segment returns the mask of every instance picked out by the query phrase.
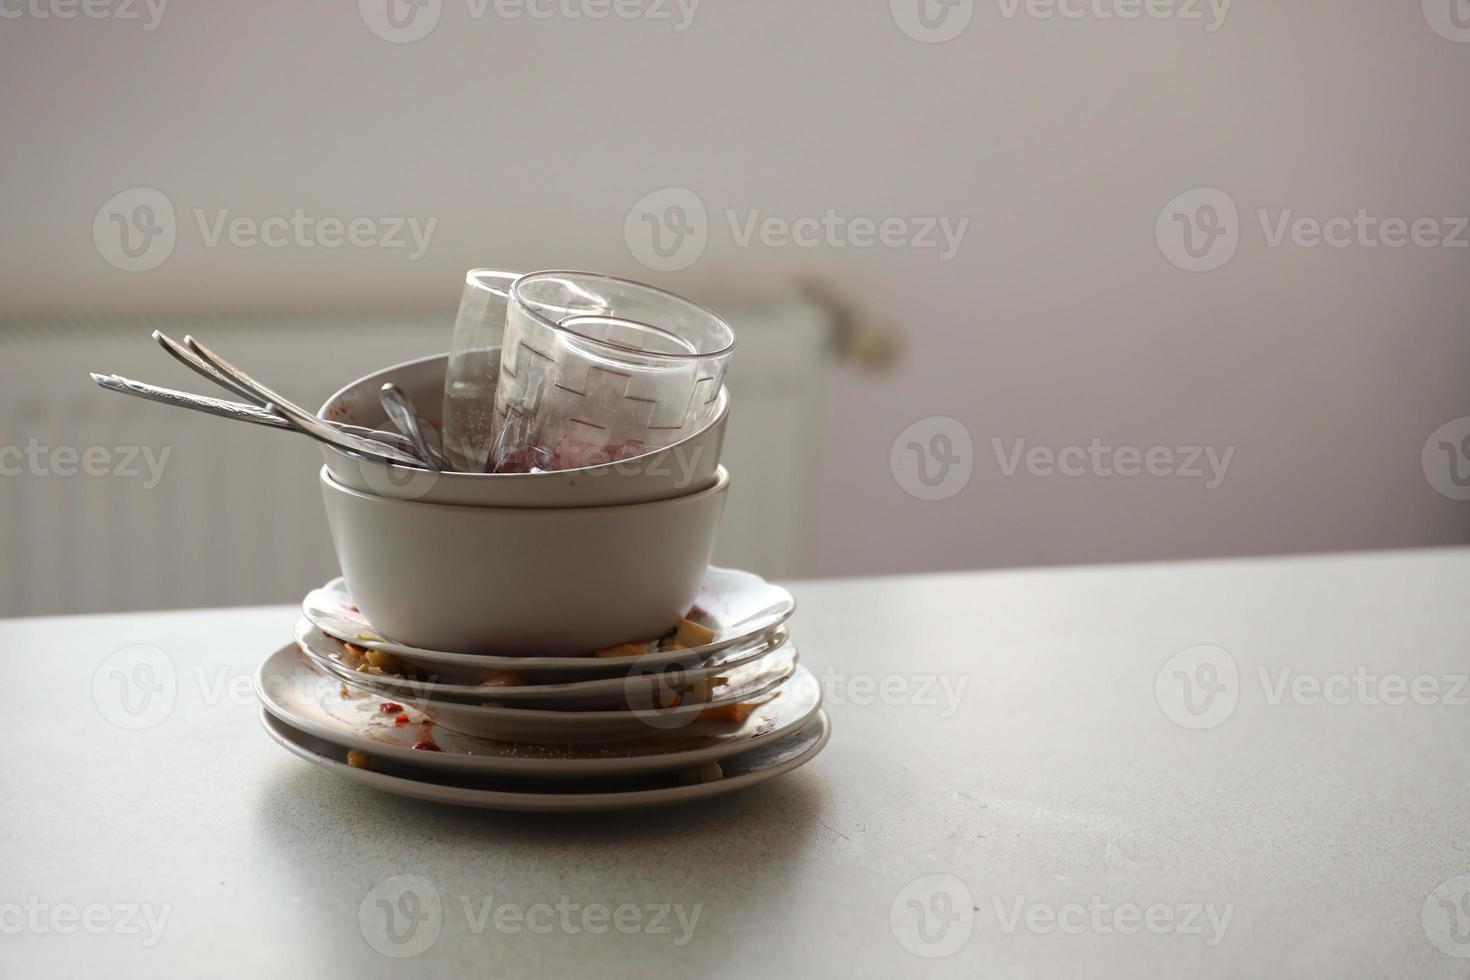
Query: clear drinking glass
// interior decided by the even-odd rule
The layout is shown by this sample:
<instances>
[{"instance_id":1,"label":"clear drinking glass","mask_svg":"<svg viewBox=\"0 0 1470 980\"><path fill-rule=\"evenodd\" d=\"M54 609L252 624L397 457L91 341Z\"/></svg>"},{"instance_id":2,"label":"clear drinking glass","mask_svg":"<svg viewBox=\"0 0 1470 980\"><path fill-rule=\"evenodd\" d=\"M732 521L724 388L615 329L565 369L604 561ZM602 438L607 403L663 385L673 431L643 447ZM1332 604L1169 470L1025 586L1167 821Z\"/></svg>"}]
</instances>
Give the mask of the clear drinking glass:
<instances>
[{"instance_id":1,"label":"clear drinking glass","mask_svg":"<svg viewBox=\"0 0 1470 980\"><path fill-rule=\"evenodd\" d=\"M570 469L626 459L667 446L694 433L712 420L735 338L730 326L714 313L672 293L629 280L582 272L539 272L520 277L511 285L495 401L495 439L490 461L493 472Z\"/></svg>"},{"instance_id":2,"label":"clear drinking glass","mask_svg":"<svg viewBox=\"0 0 1470 980\"><path fill-rule=\"evenodd\" d=\"M506 323L506 310L510 286L521 274L483 269L473 269L468 272L455 326L445 382L442 427L443 446L456 470L463 472L485 472L491 451L494 428L494 401Z\"/></svg>"}]
</instances>

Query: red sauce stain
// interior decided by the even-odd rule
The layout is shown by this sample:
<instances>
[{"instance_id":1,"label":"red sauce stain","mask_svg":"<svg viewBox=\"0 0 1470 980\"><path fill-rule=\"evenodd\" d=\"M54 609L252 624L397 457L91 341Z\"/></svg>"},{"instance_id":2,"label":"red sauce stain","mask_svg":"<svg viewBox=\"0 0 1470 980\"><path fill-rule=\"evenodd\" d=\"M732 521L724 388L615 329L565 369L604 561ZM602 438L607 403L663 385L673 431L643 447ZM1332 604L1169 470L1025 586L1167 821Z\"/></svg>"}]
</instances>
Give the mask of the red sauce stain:
<instances>
[{"instance_id":1,"label":"red sauce stain","mask_svg":"<svg viewBox=\"0 0 1470 980\"><path fill-rule=\"evenodd\" d=\"M394 724L397 726L407 726L410 722L408 716L405 714L399 714L395 719Z\"/></svg>"},{"instance_id":2,"label":"red sauce stain","mask_svg":"<svg viewBox=\"0 0 1470 980\"><path fill-rule=\"evenodd\" d=\"M411 747L416 750L433 751L442 751L441 747L436 744L432 736L432 732L431 723L425 722L420 732L420 739Z\"/></svg>"},{"instance_id":3,"label":"red sauce stain","mask_svg":"<svg viewBox=\"0 0 1470 980\"><path fill-rule=\"evenodd\" d=\"M405 709L402 705L391 701L386 701L381 703L380 707L380 711L385 714L393 715L402 713Z\"/></svg>"}]
</instances>

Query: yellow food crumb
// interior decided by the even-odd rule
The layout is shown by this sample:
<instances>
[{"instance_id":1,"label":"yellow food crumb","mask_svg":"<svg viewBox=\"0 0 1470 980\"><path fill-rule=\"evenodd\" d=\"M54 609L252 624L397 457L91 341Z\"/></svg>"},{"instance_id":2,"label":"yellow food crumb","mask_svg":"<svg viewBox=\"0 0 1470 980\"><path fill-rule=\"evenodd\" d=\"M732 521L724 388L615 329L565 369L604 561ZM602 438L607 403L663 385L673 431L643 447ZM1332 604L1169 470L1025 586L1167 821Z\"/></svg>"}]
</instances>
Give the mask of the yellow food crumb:
<instances>
[{"instance_id":1,"label":"yellow food crumb","mask_svg":"<svg viewBox=\"0 0 1470 980\"><path fill-rule=\"evenodd\" d=\"M680 772L678 776L678 782L683 785L689 785L719 781L724 778L724 773L718 762L711 762L702 766Z\"/></svg>"},{"instance_id":2,"label":"yellow food crumb","mask_svg":"<svg viewBox=\"0 0 1470 980\"><path fill-rule=\"evenodd\" d=\"M648 652L649 643L626 643L596 651L595 657L604 658L635 656L641 656Z\"/></svg>"},{"instance_id":3,"label":"yellow food crumb","mask_svg":"<svg viewBox=\"0 0 1470 980\"><path fill-rule=\"evenodd\" d=\"M396 673L402 672L396 660L392 654L380 650L370 649L364 652L364 656L370 665L383 672Z\"/></svg>"},{"instance_id":4,"label":"yellow food crumb","mask_svg":"<svg viewBox=\"0 0 1470 980\"><path fill-rule=\"evenodd\" d=\"M688 619L683 619L680 623L675 634L674 642L682 647L688 648L704 646L714 641L717 635L714 630Z\"/></svg>"},{"instance_id":5,"label":"yellow food crumb","mask_svg":"<svg viewBox=\"0 0 1470 980\"><path fill-rule=\"evenodd\" d=\"M484 686L499 687L514 687L521 686L524 682L524 678L521 673L513 671L498 671L490 675L482 682Z\"/></svg>"},{"instance_id":6,"label":"yellow food crumb","mask_svg":"<svg viewBox=\"0 0 1470 980\"><path fill-rule=\"evenodd\" d=\"M748 702L723 705L704 710L698 715L699 720L713 720L743 723L755 709L759 707L761 703Z\"/></svg>"},{"instance_id":7,"label":"yellow food crumb","mask_svg":"<svg viewBox=\"0 0 1470 980\"><path fill-rule=\"evenodd\" d=\"M357 750L350 750L347 754L347 764L353 767L367 769L371 767L371 757L367 753Z\"/></svg>"}]
</instances>

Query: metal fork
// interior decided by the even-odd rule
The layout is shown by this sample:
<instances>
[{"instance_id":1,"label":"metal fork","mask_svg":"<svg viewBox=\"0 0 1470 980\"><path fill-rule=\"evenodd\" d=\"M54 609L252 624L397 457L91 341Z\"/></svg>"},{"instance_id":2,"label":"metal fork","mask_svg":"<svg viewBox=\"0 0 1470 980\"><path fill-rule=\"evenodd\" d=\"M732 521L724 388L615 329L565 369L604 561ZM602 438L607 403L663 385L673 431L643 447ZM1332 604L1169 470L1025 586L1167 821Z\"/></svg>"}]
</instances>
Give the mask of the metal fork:
<instances>
[{"instance_id":1,"label":"metal fork","mask_svg":"<svg viewBox=\"0 0 1470 980\"><path fill-rule=\"evenodd\" d=\"M392 434L342 425L321 419L263 385L208 350L187 335L182 345L156 329L151 335L169 354L202 376L257 403L263 416L247 410L254 407L208 399L124 379L110 384L94 373L94 380L105 388L164 403L281 428L291 428L347 452L391 463L418 468L434 468L434 459L422 460L415 453L412 445Z\"/></svg>"},{"instance_id":2,"label":"metal fork","mask_svg":"<svg viewBox=\"0 0 1470 980\"><path fill-rule=\"evenodd\" d=\"M313 437L343 449L385 458L390 461L417 468L433 465L380 441L337 430L318 417L261 383L199 343L191 336L186 335L183 345L210 367L229 379L227 386L244 393L276 411L301 431Z\"/></svg>"},{"instance_id":3,"label":"metal fork","mask_svg":"<svg viewBox=\"0 0 1470 980\"><path fill-rule=\"evenodd\" d=\"M258 405L213 398L153 385L120 376L91 373L92 379L104 389L163 404L239 421L295 432L301 431L291 422L267 408ZM341 432L373 440L404 452L413 450L409 440L397 433L384 431L327 420L323 420L325 424ZM390 462L386 457L376 453L360 453L381 461Z\"/></svg>"}]
</instances>

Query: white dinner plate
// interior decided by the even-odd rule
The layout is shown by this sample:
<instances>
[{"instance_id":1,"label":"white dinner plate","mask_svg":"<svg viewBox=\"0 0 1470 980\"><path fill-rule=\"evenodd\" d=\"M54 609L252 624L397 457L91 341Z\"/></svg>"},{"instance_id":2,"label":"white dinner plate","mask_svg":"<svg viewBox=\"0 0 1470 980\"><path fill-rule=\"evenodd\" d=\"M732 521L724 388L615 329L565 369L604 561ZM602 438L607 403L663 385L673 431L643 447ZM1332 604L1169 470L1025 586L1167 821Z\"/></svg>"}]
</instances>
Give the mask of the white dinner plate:
<instances>
[{"instance_id":1,"label":"white dinner plate","mask_svg":"<svg viewBox=\"0 0 1470 980\"><path fill-rule=\"evenodd\" d=\"M716 631L716 640L701 647L620 657L558 657L524 657L469 654L429 650L396 643L378 633L358 610L341 577L307 594L302 605L305 616L325 633L358 646L387 651L442 679L478 683L489 670L515 670L533 680L564 681L573 679L624 674L635 668L641 669L704 658L733 645L770 632L790 618L795 609L795 601L787 591L749 572L710 566L689 618ZM648 638L628 638L638 642Z\"/></svg>"},{"instance_id":2,"label":"white dinner plate","mask_svg":"<svg viewBox=\"0 0 1470 980\"><path fill-rule=\"evenodd\" d=\"M759 659L781 648L789 639L784 627L724 649L701 661L691 654L683 660L659 666L636 668L625 676L555 683L506 686L504 672L486 671L486 676L500 674L497 684L460 684L427 677L369 673L359 669L365 662L340 641L303 618L296 625L295 641L315 667L361 689L375 691L383 696L412 702L443 701L477 703L489 700L526 707L588 710L600 708L623 709L631 704L649 704L650 692L693 690L742 665Z\"/></svg>"},{"instance_id":3,"label":"white dinner plate","mask_svg":"<svg viewBox=\"0 0 1470 980\"><path fill-rule=\"evenodd\" d=\"M664 805L708 798L733 792L794 770L814 758L830 738L830 722L820 709L808 724L782 738L754 750L722 759L723 779L680 786L671 772L635 777L592 793L575 784L545 784L541 787L528 787L505 781L463 776L413 777L348 765L345 749L294 728L264 710L261 722L272 739L295 755L353 781L383 791L422 800L475 808L522 811L600 811Z\"/></svg>"},{"instance_id":4,"label":"white dinner plate","mask_svg":"<svg viewBox=\"0 0 1470 980\"><path fill-rule=\"evenodd\" d=\"M346 693L335 679L309 670L290 675L288 683L266 684L260 692L265 710L308 735L408 767L457 773L475 773L517 777L552 778L609 776L688 768L754 749L800 728L817 712L821 701L820 689L811 673L800 666L792 677L760 698L758 705L743 721L697 720L678 730L656 733L647 738L581 746L546 746L495 740L466 735L437 726L421 711L405 704L400 712L392 701L385 712L382 699ZM434 744L439 751L413 748L419 743Z\"/></svg>"},{"instance_id":5,"label":"white dinner plate","mask_svg":"<svg viewBox=\"0 0 1470 980\"><path fill-rule=\"evenodd\" d=\"M686 699L674 707L663 708L652 705L620 710L552 710L509 707L497 704L421 703L414 707L437 727L489 739L549 745L568 745L639 738L656 734L675 733L691 725L700 714L712 708L757 700L787 680L795 671L798 652L789 642L773 654L729 671L721 684L711 686L709 698L701 701ZM314 690L320 674L294 643L274 652L262 662L255 675L255 690L262 701L279 700L271 691ZM334 675L331 682L367 697L382 698Z\"/></svg>"}]
</instances>

